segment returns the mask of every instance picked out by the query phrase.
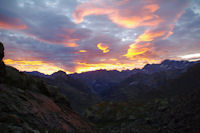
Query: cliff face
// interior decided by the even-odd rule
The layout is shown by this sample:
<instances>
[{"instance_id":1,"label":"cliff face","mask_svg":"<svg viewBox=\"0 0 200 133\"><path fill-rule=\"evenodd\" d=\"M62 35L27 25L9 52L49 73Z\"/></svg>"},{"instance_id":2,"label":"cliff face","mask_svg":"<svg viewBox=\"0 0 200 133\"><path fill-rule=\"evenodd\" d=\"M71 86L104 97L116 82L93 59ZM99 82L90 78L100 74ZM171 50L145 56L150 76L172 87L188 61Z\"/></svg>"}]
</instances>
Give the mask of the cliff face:
<instances>
[{"instance_id":1,"label":"cliff face","mask_svg":"<svg viewBox=\"0 0 200 133\"><path fill-rule=\"evenodd\" d=\"M0 83L1 81L1 77L5 75L5 65L3 61L2 60L4 56L4 48L3 43L0 42Z\"/></svg>"},{"instance_id":2,"label":"cliff face","mask_svg":"<svg viewBox=\"0 0 200 133\"><path fill-rule=\"evenodd\" d=\"M76 113L72 109L70 104L65 96L61 94L55 86L51 86L45 83L43 79L37 77L31 76L19 71L13 67L5 66L2 60L4 56L4 48L2 43L0 43L0 88L0 131L4 133L9 132L37 132L41 133L46 132L54 133L58 132L60 133L64 132L71 133L96 133L94 126L90 123L85 121Z\"/></svg>"}]
</instances>

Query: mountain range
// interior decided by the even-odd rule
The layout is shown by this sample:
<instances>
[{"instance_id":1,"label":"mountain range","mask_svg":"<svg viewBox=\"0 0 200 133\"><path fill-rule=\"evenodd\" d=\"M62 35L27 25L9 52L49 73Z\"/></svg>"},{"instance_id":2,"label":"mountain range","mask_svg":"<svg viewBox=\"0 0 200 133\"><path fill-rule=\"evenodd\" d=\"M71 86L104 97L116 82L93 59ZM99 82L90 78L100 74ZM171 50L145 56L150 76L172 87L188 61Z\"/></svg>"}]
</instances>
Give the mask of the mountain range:
<instances>
[{"instance_id":1,"label":"mountain range","mask_svg":"<svg viewBox=\"0 0 200 133\"><path fill-rule=\"evenodd\" d=\"M199 125L200 121L200 117L199 113L200 109L200 61L191 62L185 61L165 60L159 64L147 64L141 69L126 70L122 71L112 70L100 70L81 73L67 74L61 70L50 75L46 75L37 71L31 72L22 72L10 66L5 65L3 61L4 53L4 48L2 43L0 43L0 127L0 131L4 133L13 132L36 132L41 133L46 132L59 133L63 132L72 133L156 133L196 133L200 131Z\"/></svg>"},{"instance_id":2,"label":"mountain range","mask_svg":"<svg viewBox=\"0 0 200 133\"><path fill-rule=\"evenodd\" d=\"M132 86L132 87L143 88L139 90L141 90L146 88L150 89L155 88L161 85L169 79L177 76L188 69L190 67L195 64L200 62L200 61L191 62L187 61L164 60L159 64L149 64L145 65L142 69L124 70L123 71L111 70L99 70L80 73L76 73L67 75L66 73L61 71L54 73L51 75L46 75L39 72L25 72L29 74L50 79L54 79L55 75L57 75L56 78L58 84L58 80L59 81L63 83L68 82L66 83L70 83L71 86L75 85L75 86L82 89L77 91L82 91L84 89L84 93L88 94L92 96L98 97L98 99L108 100L108 99L112 100L117 99L121 100L124 98L115 97L114 99L114 95L124 95L122 91L118 89L123 86L125 88ZM136 93L136 92L131 90L131 92ZM51 83L53 82L48 82ZM140 86L142 87L137 87ZM128 88L127 91L128 93Z\"/></svg>"}]
</instances>

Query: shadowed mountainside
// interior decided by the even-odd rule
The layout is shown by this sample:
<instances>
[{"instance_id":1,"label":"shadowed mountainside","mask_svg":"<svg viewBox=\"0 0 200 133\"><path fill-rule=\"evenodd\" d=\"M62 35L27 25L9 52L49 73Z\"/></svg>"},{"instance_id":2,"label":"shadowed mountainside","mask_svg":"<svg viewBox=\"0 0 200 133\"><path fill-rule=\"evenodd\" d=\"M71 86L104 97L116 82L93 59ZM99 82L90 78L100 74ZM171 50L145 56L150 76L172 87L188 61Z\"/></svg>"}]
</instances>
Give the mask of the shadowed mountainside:
<instances>
[{"instance_id":1,"label":"shadowed mountainside","mask_svg":"<svg viewBox=\"0 0 200 133\"><path fill-rule=\"evenodd\" d=\"M186 71L181 74L175 78L168 79L162 86L157 86L158 88L152 90L147 93L146 91L139 91L141 92L134 95L135 99L127 100L120 102L103 102L92 107L85 111L85 116L91 121L95 123L100 130L104 133L111 133L109 132L118 133L159 133L196 133L200 131L199 122L200 124L200 117L199 113L200 109L200 63L199 63L192 66ZM135 89L135 88L131 88L133 89L132 95Z\"/></svg>"}]
</instances>

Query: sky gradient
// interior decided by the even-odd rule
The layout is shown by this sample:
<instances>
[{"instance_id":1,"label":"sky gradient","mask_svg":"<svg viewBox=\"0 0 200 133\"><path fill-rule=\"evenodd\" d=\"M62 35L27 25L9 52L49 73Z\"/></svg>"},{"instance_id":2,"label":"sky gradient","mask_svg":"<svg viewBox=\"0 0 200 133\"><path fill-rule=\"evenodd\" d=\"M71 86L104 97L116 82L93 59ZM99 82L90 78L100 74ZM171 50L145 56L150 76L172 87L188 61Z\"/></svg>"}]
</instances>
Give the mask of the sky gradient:
<instances>
[{"instance_id":1,"label":"sky gradient","mask_svg":"<svg viewBox=\"0 0 200 133\"><path fill-rule=\"evenodd\" d=\"M139 68L143 67L146 63L158 63L165 59L188 60L200 60L200 0L108 0L27 0L0 0L0 41L4 43L6 51L4 60L7 65L13 66L22 71L39 71L46 74L50 74L58 70L62 70L68 73L81 72L101 69L105 69L109 70L114 69L121 70Z\"/></svg>"}]
</instances>

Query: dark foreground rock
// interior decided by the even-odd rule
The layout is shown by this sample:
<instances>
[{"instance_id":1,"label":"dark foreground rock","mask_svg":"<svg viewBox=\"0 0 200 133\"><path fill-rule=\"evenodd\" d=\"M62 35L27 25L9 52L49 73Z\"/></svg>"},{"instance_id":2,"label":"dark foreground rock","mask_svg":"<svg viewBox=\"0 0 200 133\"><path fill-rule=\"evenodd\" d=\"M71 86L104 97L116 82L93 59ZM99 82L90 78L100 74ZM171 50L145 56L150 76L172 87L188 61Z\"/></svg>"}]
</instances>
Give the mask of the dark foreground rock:
<instances>
[{"instance_id":1,"label":"dark foreground rock","mask_svg":"<svg viewBox=\"0 0 200 133\"><path fill-rule=\"evenodd\" d=\"M28 90L24 90L15 88L10 88L4 85L0 85L0 112L1 110L0 117L0 131L4 133L5 132L36 132L36 131L40 132L44 131L55 132L79 133L77 132L84 133L93 133L95 132L90 124L84 121L66 104L61 103L57 103L48 97L42 94L34 92Z\"/></svg>"}]
</instances>

